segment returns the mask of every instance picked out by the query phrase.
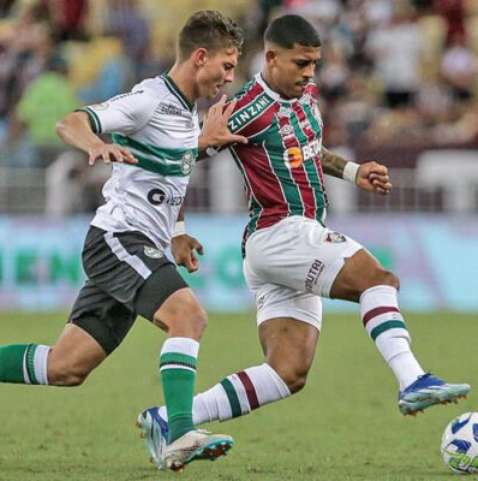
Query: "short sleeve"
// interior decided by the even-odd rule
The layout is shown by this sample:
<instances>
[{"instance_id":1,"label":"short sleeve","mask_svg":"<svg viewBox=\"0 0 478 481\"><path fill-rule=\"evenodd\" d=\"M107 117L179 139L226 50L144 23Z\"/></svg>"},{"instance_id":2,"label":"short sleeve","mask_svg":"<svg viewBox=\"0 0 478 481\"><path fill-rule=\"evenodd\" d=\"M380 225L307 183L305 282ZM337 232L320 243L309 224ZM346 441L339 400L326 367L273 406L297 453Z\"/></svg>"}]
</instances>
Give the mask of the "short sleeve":
<instances>
[{"instance_id":1,"label":"short sleeve","mask_svg":"<svg viewBox=\"0 0 478 481\"><path fill-rule=\"evenodd\" d=\"M88 106L78 109L78 111L83 111L88 114L91 126L93 131L98 134L105 133L117 132L125 134L131 134L140 130L146 125L153 115L156 108L159 103L159 99L152 94L148 89L140 88L134 89L130 92L116 96L102 103Z\"/></svg>"},{"instance_id":2,"label":"short sleeve","mask_svg":"<svg viewBox=\"0 0 478 481\"><path fill-rule=\"evenodd\" d=\"M248 138L253 137L269 125L271 124L275 108L273 99L267 95L258 95L250 100L243 97L236 101L234 110L229 119L228 124L229 130L234 134L242 135Z\"/></svg>"}]
</instances>

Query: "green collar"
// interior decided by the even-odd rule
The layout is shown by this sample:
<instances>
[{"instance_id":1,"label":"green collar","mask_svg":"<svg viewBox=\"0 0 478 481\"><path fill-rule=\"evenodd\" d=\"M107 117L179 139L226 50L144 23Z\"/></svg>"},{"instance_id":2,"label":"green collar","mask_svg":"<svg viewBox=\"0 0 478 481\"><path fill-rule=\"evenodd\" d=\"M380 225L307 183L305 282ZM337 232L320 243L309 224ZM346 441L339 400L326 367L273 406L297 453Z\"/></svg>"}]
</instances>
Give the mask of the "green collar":
<instances>
[{"instance_id":1,"label":"green collar","mask_svg":"<svg viewBox=\"0 0 478 481\"><path fill-rule=\"evenodd\" d=\"M164 74L160 76L164 80L167 87L179 100L183 106L192 112L195 108L195 104L191 103L181 91L176 84L168 74Z\"/></svg>"}]
</instances>

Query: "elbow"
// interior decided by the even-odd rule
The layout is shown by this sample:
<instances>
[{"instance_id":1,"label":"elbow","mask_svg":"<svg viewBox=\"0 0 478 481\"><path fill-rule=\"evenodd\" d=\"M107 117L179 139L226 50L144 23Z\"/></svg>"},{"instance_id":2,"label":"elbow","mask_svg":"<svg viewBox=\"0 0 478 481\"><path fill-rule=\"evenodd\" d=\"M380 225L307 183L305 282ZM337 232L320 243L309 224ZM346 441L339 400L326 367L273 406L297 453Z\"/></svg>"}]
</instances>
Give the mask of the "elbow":
<instances>
[{"instance_id":1,"label":"elbow","mask_svg":"<svg viewBox=\"0 0 478 481\"><path fill-rule=\"evenodd\" d=\"M86 114L82 112L72 112L67 115L61 119L56 123L55 130L57 135L66 143L70 143L72 138L73 134L83 130L83 127L89 128L88 118Z\"/></svg>"},{"instance_id":2,"label":"elbow","mask_svg":"<svg viewBox=\"0 0 478 481\"><path fill-rule=\"evenodd\" d=\"M55 126L55 131L58 136L62 139L64 139L65 132L67 129L67 124L66 117L57 122Z\"/></svg>"},{"instance_id":3,"label":"elbow","mask_svg":"<svg viewBox=\"0 0 478 481\"><path fill-rule=\"evenodd\" d=\"M56 133L62 140L66 142L68 137L68 133L78 122L77 118L78 116L77 112L73 112L68 114L57 122L55 128Z\"/></svg>"}]
</instances>

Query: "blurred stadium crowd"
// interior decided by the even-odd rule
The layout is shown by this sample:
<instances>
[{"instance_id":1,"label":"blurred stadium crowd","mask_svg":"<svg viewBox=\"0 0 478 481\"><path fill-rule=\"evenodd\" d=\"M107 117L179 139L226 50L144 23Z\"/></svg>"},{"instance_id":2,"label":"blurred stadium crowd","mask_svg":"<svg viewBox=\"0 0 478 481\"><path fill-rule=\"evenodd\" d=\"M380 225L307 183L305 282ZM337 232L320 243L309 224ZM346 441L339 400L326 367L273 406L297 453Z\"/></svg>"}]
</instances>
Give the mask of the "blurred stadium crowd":
<instances>
[{"instance_id":1,"label":"blurred stadium crowd","mask_svg":"<svg viewBox=\"0 0 478 481\"><path fill-rule=\"evenodd\" d=\"M478 211L478 0L236 0L232 2L178 0L0 0L0 212L45 212L58 215L91 211L101 200L100 187L108 174L108 165L89 170L82 154L65 150L56 136L54 127L57 120L80 105L96 103L127 90L139 80L166 71L173 61L175 35L188 15L201 8L217 8L235 18L246 30L247 40L232 91L262 67L262 34L269 18L285 12L301 14L316 24L323 42L322 60L317 72L325 130L324 138L326 146L339 149L355 160L378 159L394 169L396 190L391 199L374 201L373 206L358 194L351 194L339 189L338 196L349 209L351 202L360 209L387 207L391 210ZM236 181L231 182L235 194L214 191L224 186L216 177L224 178L224 168L213 162L198 164L188 203L197 210L237 210L242 204Z\"/></svg>"}]
</instances>

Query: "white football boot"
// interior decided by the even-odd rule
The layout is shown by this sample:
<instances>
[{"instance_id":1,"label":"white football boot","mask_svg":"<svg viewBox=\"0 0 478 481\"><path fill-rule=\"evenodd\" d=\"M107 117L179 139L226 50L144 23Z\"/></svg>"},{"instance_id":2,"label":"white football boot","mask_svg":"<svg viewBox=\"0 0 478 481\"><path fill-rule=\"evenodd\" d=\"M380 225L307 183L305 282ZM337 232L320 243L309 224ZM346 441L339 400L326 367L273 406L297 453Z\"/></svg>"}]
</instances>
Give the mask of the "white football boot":
<instances>
[{"instance_id":1,"label":"white football boot","mask_svg":"<svg viewBox=\"0 0 478 481\"><path fill-rule=\"evenodd\" d=\"M234 442L231 436L219 434L213 434L205 430L197 429L188 432L164 448L161 465L174 471L181 471L189 463L196 460L205 460L207 459L212 461L226 454L232 447Z\"/></svg>"}]
</instances>

